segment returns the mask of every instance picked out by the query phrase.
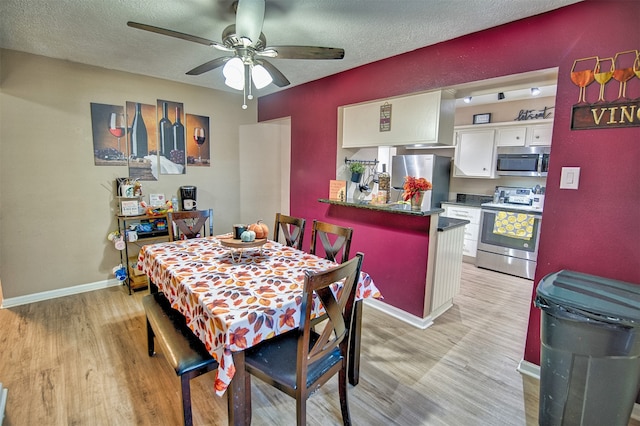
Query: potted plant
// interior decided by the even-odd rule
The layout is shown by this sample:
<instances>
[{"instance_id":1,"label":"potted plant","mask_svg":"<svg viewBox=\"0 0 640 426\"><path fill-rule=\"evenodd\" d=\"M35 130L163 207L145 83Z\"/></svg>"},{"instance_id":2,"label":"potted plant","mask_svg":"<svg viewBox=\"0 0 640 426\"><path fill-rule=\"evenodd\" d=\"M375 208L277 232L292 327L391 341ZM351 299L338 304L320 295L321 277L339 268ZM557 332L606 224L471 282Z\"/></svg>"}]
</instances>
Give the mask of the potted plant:
<instances>
[{"instance_id":1,"label":"potted plant","mask_svg":"<svg viewBox=\"0 0 640 426\"><path fill-rule=\"evenodd\" d=\"M410 201L412 210L421 210L421 206L423 199L425 191L432 189L432 185L429 181L424 178L418 178L410 176L406 176L403 187L404 191L403 196L404 201Z\"/></svg>"},{"instance_id":2,"label":"potted plant","mask_svg":"<svg viewBox=\"0 0 640 426\"><path fill-rule=\"evenodd\" d=\"M359 162L351 162L349 166L349 168L351 172L351 181L357 183L360 181L362 173L363 173L365 169L363 164Z\"/></svg>"}]
</instances>

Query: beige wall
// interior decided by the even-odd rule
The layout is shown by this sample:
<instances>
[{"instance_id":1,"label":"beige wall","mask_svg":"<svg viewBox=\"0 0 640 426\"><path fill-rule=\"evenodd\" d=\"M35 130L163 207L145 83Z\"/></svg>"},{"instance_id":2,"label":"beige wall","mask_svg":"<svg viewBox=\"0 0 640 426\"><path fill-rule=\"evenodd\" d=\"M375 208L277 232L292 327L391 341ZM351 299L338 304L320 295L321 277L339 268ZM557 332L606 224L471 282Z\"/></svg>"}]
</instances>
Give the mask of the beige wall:
<instances>
[{"instance_id":1,"label":"beige wall","mask_svg":"<svg viewBox=\"0 0 640 426\"><path fill-rule=\"evenodd\" d=\"M226 232L239 215L238 180L238 131L240 124L256 123L256 102L250 103L248 110L241 110L239 95L11 51L0 49L0 280L4 298L11 298L113 279L110 270L120 262L118 253L106 238L109 232L116 229L115 208L112 191L114 178L129 175L126 167L94 167L90 109L90 102L119 105L132 101L153 104L159 99L184 102L185 112L210 117L212 167L188 168L186 175L161 176L156 182L143 182L143 193L160 192L169 197L182 185L195 185L198 190L198 205L202 208L214 208L214 231Z\"/></svg>"}]
</instances>

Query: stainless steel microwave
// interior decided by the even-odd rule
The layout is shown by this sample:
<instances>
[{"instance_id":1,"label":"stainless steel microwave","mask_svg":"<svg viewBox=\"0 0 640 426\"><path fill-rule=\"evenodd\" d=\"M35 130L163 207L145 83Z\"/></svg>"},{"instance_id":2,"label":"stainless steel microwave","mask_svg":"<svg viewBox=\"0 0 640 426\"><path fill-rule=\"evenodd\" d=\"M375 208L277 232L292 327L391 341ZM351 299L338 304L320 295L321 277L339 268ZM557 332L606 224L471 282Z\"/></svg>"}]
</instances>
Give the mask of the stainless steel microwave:
<instances>
[{"instance_id":1,"label":"stainless steel microwave","mask_svg":"<svg viewBox=\"0 0 640 426\"><path fill-rule=\"evenodd\" d=\"M550 150L550 146L534 146L530 147L498 147L497 152L497 174L503 176L515 176L538 177L547 176Z\"/></svg>"}]
</instances>

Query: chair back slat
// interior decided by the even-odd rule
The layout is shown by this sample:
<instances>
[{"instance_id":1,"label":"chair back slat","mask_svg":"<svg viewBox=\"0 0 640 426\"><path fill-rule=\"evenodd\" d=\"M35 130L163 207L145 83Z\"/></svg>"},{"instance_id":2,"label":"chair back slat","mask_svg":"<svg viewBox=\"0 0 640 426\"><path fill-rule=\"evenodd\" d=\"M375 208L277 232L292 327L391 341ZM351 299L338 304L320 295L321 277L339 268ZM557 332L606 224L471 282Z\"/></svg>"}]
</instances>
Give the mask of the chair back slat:
<instances>
[{"instance_id":1,"label":"chair back slat","mask_svg":"<svg viewBox=\"0 0 640 426\"><path fill-rule=\"evenodd\" d=\"M318 239L322 245L326 259L339 263L343 263L347 261L349 257L350 246L353 232L352 228L348 227L344 227L320 221L314 220L312 234L312 238L310 250L310 254L318 254L317 247ZM335 239L331 243L331 238ZM339 255L342 251L342 256Z\"/></svg>"},{"instance_id":2,"label":"chair back slat","mask_svg":"<svg viewBox=\"0 0 640 426\"><path fill-rule=\"evenodd\" d=\"M211 208L207 210L171 212L168 215L170 240L173 241L181 239L189 239L208 236L213 235L213 212ZM207 234L208 227L208 235Z\"/></svg>"},{"instance_id":3,"label":"chair back slat","mask_svg":"<svg viewBox=\"0 0 640 426\"><path fill-rule=\"evenodd\" d=\"M363 254L359 252L356 257L328 271L316 274L307 273L305 277L305 287L303 291L303 302L300 328L303 334L298 347L300 365L308 365L326 356L337 347L341 346L341 352L345 357L348 344L348 336L353 310L356 288L362 262ZM323 330L310 348L309 344L312 328L311 314L314 294L325 309L327 318ZM342 281L342 286L335 296L333 289L333 284Z\"/></svg>"},{"instance_id":4,"label":"chair back slat","mask_svg":"<svg viewBox=\"0 0 640 426\"><path fill-rule=\"evenodd\" d=\"M279 241L280 230L281 231L287 246L296 248L300 250L302 249L302 245L306 220L302 218L298 218L277 213L275 221L273 239L275 241Z\"/></svg>"}]
</instances>

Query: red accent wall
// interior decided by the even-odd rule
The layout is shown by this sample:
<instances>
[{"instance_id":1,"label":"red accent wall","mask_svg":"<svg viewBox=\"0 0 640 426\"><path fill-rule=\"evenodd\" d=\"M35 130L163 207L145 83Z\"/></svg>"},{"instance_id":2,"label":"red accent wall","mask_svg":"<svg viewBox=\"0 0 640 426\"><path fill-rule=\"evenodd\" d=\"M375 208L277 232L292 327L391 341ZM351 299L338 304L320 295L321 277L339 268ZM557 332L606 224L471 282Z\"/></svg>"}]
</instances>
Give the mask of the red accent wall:
<instances>
[{"instance_id":1,"label":"red accent wall","mask_svg":"<svg viewBox=\"0 0 640 426\"><path fill-rule=\"evenodd\" d=\"M335 178L337 132L337 108L342 105L439 88L472 81L559 66L559 75L552 148L538 263L532 294L533 299L535 287L545 275L564 268L640 284L640 128L570 131L571 106L578 101L578 89L568 77L574 60L591 56L609 57L620 51L640 49L640 1L588 0L564 8L383 60L258 99L259 121L291 116L292 165L291 176L291 215L340 222L328 214L328 206L316 201L327 196L329 180ZM524 359L539 365L539 331L540 311L532 306ZM559 190L559 180L562 166L581 167L579 190ZM367 252L368 235L354 219L354 249ZM640 80L635 78L628 84L627 95L640 98ZM587 100L597 100L598 88L596 83L588 87ZM372 270L372 263L380 264L384 260L367 256L363 269ZM388 286L383 277L371 274L384 293Z\"/></svg>"}]
</instances>

